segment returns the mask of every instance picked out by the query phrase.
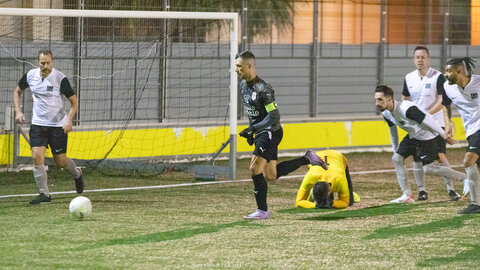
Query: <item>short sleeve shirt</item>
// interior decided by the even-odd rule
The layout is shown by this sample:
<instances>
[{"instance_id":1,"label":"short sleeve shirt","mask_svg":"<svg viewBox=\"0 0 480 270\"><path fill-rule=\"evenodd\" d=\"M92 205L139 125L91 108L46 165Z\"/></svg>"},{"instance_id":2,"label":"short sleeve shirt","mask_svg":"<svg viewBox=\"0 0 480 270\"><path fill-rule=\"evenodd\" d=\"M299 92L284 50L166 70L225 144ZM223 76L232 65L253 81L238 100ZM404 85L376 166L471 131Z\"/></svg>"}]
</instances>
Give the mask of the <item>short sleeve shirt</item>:
<instances>
[{"instance_id":1,"label":"short sleeve shirt","mask_svg":"<svg viewBox=\"0 0 480 270\"><path fill-rule=\"evenodd\" d=\"M23 90L30 88L33 100L33 107L32 124L43 126L62 127L67 119L67 113L64 107L64 100L62 95L68 98L76 94L75 93L67 77L62 73L54 68L52 71L46 78L42 78L40 68L36 68L29 71L21 78L18 84L19 88Z\"/></svg>"}]
</instances>

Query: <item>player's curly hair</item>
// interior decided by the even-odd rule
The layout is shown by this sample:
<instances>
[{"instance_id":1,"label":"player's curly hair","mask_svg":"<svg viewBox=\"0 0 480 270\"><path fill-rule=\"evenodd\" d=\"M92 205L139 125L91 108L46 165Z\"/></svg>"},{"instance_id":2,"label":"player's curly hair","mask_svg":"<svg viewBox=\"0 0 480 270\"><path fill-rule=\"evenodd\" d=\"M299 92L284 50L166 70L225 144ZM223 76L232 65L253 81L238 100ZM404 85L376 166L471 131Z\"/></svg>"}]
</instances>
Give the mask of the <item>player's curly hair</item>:
<instances>
[{"instance_id":1,"label":"player's curly hair","mask_svg":"<svg viewBox=\"0 0 480 270\"><path fill-rule=\"evenodd\" d=\"M450 60L446 63L446 65L450 65L456 67L463 66L465 69L465 73L467 76L471 76L472 72L472 71L475 67L475 65L473 63L477 62L476 61L469 57L464 57L460 58L454 58Z\"/></svg>"},{"instance_id":2,"label":"player's curly hair","mask_svg":"<svg viewBox=\"0 0 480 270\"><path fill-rule=\"evenodd\" d=\"M330 192L330 184L326 182L321 181L316 183L313 187L313 197L316 203L316 208L332 208L333 202L333 193Z\"/></svg>"}]
</instances>

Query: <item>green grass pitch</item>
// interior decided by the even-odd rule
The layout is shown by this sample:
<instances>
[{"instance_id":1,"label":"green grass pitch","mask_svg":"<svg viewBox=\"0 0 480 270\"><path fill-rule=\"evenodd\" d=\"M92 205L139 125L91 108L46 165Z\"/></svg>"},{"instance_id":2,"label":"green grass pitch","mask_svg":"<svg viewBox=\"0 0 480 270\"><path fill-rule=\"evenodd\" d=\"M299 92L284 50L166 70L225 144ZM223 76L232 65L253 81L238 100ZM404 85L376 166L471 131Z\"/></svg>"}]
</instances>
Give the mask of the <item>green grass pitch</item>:
<instances>
[{"instance_id":1,"label":"green grass pitch","mask_svg":"<svg viewBox=\"0 0 480 270\"><path fill-rule=\"evenodd\" d=\"M298 209L294 207L295 196L306 168L302 168L292 174L300 177L281 179L269 185L268 201L272 216L271 220L255 221L243 221L242 216L255 210L252 182L243 182L156 189L83 193L93 202L93 215L84 221L73 218L68 211L69 203L75 194L53 194L51 204L31 206L27 203L32 197L0 198L0 269L344 269L348 268L361 269L478 269L480 265L480 215L460 215L456 212L470 203L469 197L453 203L449 200L442 180L436 177L427 177L428 201L405 205L389 205L388 201L401 195L393 172L352 174L354 189L361 197L361 202L345 210ZM152 177L108 177L86 170L86 189L173 184L194 181ZM0 195L37 193L31 172L0 173ZM351 172L392 168L389 153L347 153ZM73 181L63 172L50 171L50 185L51 192L73 190ZM460 164L464 153L462 149L449 151L450 164ZM248 178L248 159L238 163L240 178ZM463 184L459 182L454 185L460 194ZM416 187L410 173L412 188L416 193Z\"/></svg>"}]
</instances>

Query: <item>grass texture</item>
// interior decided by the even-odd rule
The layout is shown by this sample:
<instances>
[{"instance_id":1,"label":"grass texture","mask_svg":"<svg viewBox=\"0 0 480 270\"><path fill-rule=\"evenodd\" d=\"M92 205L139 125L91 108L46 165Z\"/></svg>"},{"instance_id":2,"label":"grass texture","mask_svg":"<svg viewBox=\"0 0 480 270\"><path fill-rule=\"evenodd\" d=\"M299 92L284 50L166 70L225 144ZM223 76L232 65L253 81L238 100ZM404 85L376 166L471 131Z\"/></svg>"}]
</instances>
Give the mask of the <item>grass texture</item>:
<instances>
[{"instance_id":1,"label":"grass texture","mask_svg":"<svg viewBox=\"0 0 480 270\"><path fill-rule=\"evenodd\" d=\"M53 194L51 204L28 206L29 197L0 198L0 269L345 269L349 268L362 269L478 269L480 262L480 215L460 215L456 212L470 203L468 197L456 202L449 201L443 181L436 177L427 177L428 201L404 205L392 205L387 202L401 195L393 172L352 174L354 189L361 197L361 202L345 210L298 209L294 207L295 196L306 168L302 168L292 174L300 177L277 180L269 185L268 200L272 219L260 221L243 221L242 216L255 210L252 182L241 182L157 189L84 193L93 203L93 216L83 220L74 219L68 211L69 203L75 194ZM110 177L86 170L85 175L86 189L172 184L190 182L194 180L147 177ZM0 173L0 195L37 193L31 172ZM391 168L391 153L356 153L347 155L351 172ZM74 182L63 172L49 171L51 191L74 190ZM463 150L450 150L448 156L452 164L461 164ZM240 178L248 178L248 160L241 160L238 165ZM459 182L454 184L460 193L463 185ZM412 190L417 191L411 174Z\"/></svg>"}]
</instances>

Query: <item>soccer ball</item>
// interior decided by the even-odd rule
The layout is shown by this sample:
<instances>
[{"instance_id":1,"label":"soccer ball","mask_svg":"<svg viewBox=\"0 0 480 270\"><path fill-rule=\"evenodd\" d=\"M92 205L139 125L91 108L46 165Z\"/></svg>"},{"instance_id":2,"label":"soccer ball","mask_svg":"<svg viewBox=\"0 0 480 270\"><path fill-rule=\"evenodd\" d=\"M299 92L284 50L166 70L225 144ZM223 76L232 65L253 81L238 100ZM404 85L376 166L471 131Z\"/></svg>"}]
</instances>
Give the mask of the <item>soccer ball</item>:
<instances>
[{"instance_id":1,"label":"soccer ball","mask_svg":"<svg viewBox=\"0 0 480 270\"><path fill-rule=\"evenodd\" d=\"M78 218L85 218L91 215L92 211L92 204L90 200L86 197L82 196L79 196L75 198L70 202L69 209L72 215Z\"/></svg>"}]
</instances>

